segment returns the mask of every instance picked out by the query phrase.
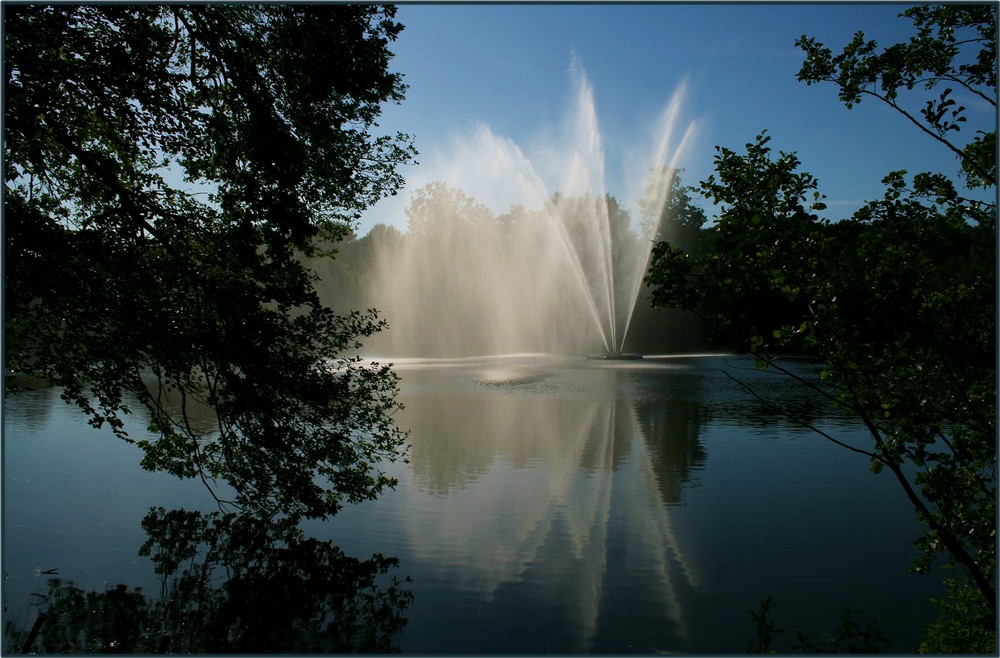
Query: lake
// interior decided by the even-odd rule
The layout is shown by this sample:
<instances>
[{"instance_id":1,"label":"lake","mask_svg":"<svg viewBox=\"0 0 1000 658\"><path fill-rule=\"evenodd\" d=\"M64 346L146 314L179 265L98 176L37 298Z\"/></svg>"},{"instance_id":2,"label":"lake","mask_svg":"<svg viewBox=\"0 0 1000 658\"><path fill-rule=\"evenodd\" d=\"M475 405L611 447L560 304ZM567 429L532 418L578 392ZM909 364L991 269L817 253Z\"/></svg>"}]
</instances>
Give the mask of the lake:
<instances>
[{"instance_id":1,"label":"lake","mask_svg":"<svg viewBox=\"0 0 1000 658\"><path fill-rule=\"evenodd\" d=\"M818 642L837 629L843 608L857 609L861 624L872 621L892 643L883 650L912 653L921 627L936 616L929 598L942 594L939 577L907 574L921 528L892 474L871 474L866 457L832 444L789 417L806 421L849 443L865 444L864 428L784 376L756 369L750 358L720 355L650 357L629 363L531 355L456 360L395 360L401 383L399 425L410 430L410 461L387 466L400 485L377 500L349 507L331 521L304 523L306 534L333 543L363 560L376 553L399 558L396 574L413 595L393 646L408 653L742 653L755 634L751 616L762 596L774 597L773 621L789 631L779 640L790 649L797 628ZM202 484L139 469L140 450L86 425L83 415L50 391L33 391L4 402L3 509L4 621L30 628L38 612L30 594L44 592L52 569L81 588L100 591L121 583L155 594L163 585L149 558L138 554L148 535L141 524L152 506L212 512L216 507ZM776 405L763 404L732 378ZM808 362L789 362L794 368L816 368Z\"/></svg>"}]
</instances>

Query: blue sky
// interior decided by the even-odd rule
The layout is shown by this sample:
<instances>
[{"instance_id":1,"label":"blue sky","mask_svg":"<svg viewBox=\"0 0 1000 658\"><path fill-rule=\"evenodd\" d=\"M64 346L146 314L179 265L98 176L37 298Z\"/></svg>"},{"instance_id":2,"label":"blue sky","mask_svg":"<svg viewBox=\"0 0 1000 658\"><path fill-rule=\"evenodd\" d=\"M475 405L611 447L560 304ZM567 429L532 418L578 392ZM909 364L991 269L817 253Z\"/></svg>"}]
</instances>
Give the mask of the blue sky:
<instances>
[{"instance_id":1,"label":"blue sky","mask_svg":"<svg viewBox=\"0 0 1000 658\"><path fill-rule=\"evenodd\" d=\"M857 30L885 45L904 40L913 31L909 19L896 17L909 5L890 3L819 4L702 3L703 4L402 4L396 18L407 27L391 47L395 55L390 67L403 74L409 89L402 105L385 107L380 123L383 130L409 132L414 138L420 165L402 168L409 185L398 197L380 203L361 221L360 234L379 221L405 228L409 192L427 182L449 176L442 162L456 162L456 144L478 127L487 126L492 133L517 145L530 161L563 128L574 98L573 61L577 61L591 84L605 154L607 191L621 198L627 183L622 163L631 151L644 148L660 114L682 83L686 90L680 114L683 124L698 123L681 161L685 183L693 184L710 174L716 144L738 150L767 128L775 150L797 151L805 169L818 178L832 218L847 216L864 202L881 196L880 178L893 169L957 171L955 157L893 111L870 98L847 111L832 84L808 86L795 80L804 56L793 44L801 34L813 36L838 53ZM994 127L996 115L969 104L969 126Z\"/></svg>"}]
</instances>

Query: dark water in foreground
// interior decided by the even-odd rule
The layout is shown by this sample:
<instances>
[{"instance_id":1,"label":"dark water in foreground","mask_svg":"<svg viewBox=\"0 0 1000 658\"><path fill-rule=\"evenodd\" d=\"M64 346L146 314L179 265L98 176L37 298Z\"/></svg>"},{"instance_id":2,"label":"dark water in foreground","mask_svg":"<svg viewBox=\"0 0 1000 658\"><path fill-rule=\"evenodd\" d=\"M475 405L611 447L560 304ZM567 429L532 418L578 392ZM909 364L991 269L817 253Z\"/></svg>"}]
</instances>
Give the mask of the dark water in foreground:
<instances>
[{"instance_id":1,"label":"dark water in foreground","mask_svg":"<svg viewBox=\"0 0 1000 658\"><path fill-rule=\"evenodd\" d=\"M414 653L675 652L742 653L755 632L748 612L764 595L774 597L773 620L782 628L803 630L817 640L836 629L843 608L859 609L858 621L874 621L892 644L885 650L909 653L915 648L920 627L935 616L929 597L940 594L936 578L906 574L919 528L907 501L890 476L869 473L866 458L830 444L761 404L725 375L729 372L784 408L847 441L865 442L860 428L780 376L755 370L751 360L729 357L648 358L637 362L604 362L531 356L442 361L397 361L406 408L398 423L411 429L410 463L390 467L400 486L378 500L346 509L331 522L305 524L307 534L336 543L346 554L365 559L377 552L400 559L394 575L411 578L412 602L403 612L409 623L395 638L395 648ZM85 426L82 416L51 392L34 392L7 402L4 410L3 511L4 621L30 627L38 612L29 595L46 589L52 568L84 589L102 591L121 582L155 595L162 587L149 559L138 554L147 537L140 523L152 506L208 511L216 508L200 484L138 469L139 449Z\"/></svg>"}]
</instances>

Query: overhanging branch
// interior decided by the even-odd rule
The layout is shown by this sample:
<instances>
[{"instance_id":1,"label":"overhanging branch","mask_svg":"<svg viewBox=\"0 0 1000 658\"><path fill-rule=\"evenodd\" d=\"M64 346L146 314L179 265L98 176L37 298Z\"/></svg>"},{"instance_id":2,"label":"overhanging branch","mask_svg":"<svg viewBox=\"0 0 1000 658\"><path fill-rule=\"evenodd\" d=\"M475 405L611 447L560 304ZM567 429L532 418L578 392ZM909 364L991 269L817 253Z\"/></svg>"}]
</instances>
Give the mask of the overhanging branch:
<instances>
[{"instance_id":1,"label":"overhanging branch","mask_svg":"<svg viewBox=\"0 0 1000 658\"><path fill-rule=\"evenodd\" d=\"M791 421L816 433L837 445L856 453L862 454L874 460L883 461L876 454L856 447L837 439L828 433L818 428L811 423L786 412L776 405L766 400L755 391L749 385L735 377L728 372L724 371L725 375L760 402L766 406L769 410Z\"/></svg>"}]
</instances>

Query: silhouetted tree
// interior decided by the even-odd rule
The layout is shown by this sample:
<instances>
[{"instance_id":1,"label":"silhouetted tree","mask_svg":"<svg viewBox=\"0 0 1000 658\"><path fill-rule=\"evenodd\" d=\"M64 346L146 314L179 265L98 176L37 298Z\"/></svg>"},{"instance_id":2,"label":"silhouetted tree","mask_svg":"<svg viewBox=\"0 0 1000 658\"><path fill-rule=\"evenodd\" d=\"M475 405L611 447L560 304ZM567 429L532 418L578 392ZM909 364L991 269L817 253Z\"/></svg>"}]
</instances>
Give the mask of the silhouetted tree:
<instances>
[{"instance_id":1,"label":"silhouetted tree","mask_svg":"<svg viewBox=\"0 0 1000 658\"><path fill-rule=\"evenodd\" d=\"M714 174L701 184L701 192L721 207L717 220L706 236L704 252L694 256L665 243L658 245L647 278L657 304L696 310L728 341L746 348L771 367L783 369L773 355L790 351L813 354L823 359L822 381L800 376L800 382L822 393L831 385L830 400L857 415L869 432L871 446L856 449L870 457L873 471L890 470L926 526L914 570L926 572L942 553L960 576L951 582L954 606L934 630L935 646L974 652L995 643L996 481L996 261L995 204L964 197L948 177L940 173L891 172L884 178L885 198L869 203L852 217L832 224L815 215L824 207L815 178L801 171L795 153L773 154L763 133L741 153L718 147ZM887 103L960 158L969 187L992 187L996 168L995 132L984 130L963 146L956 141L965 113L951 98L960 94L995 109L996 7L985 5L918 6L904 12L919 28L914 38L881 51L859 33L838 57L805 36L798 42L808 55L798 77L808 82L834 81L848 107L869 94ZM946 88L919 113L909 113L901 96L918 87L932 90ZM978 604L970 604L967 587L978 594Z\"/></svg>"},{"instance_id":2,"label":"silhouetted tree","mask_svg":"<svg viewBox=\"0 0 1000 658\"><path fill-rule=\"evenodd\" d=\"M146 450L142 466L188 477L231 481L241 507L318 515L334 514L344 501L369 499L392 482L373 463L399 457L404 437L391 421L397 380L387 368L343 356L381 326L372 312L337 315L321 303L303 258L317 255L320 244L338 241L366 207L401 187L395 168L414 154L406 136L373 136L381 103L403 99L401 75L389 72L390 44L402 29L391 6L167 5L25 5L4 6L5 96L4 158L6 373L24 373L63 389L63 398L82 407L95 427L107 424L124 439L125 391L152 409L155 438L138 442ZM211 435L191 430L182 411L192 398L214 407L219 423ZM146 380L180 393L182 414L166 414L147 390ZM17 388L8 376L5 391Z\"/></svg>"}]
</instances>

